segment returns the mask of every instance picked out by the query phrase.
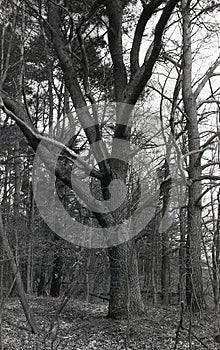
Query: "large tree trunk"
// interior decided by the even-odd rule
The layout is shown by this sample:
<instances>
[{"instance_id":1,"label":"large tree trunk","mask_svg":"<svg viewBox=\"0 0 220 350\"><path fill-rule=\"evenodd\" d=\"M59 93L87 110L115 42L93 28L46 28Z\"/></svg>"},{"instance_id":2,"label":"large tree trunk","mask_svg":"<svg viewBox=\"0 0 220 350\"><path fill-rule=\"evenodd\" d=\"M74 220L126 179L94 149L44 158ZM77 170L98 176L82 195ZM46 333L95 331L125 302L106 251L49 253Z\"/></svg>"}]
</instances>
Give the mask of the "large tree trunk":
<instances>
[{"instance_id":1,"label":"large tree trunk","mask_svg":"<svg viewBox=\"0 0 220 350\"><path fill-rule=\"evenodd\" d=\"M201 204L198 200L201 194L201 183L199 180L201 176L201 165L200 154L192 151L198 151L200 147L200 137L198 127L196 103L196 100L192 90L192 63L191 40L192 31L191 31L190 8L190 3L186 0L182 0L183 30L183 96L184 108L187 118L188 144L189 152L192 152L189 157L189 189L188 212L188 228L186 250L186 298L188 307L195 311L199 310L204 306L202 280L201 257Z\"/></svg>"},{"instance_id":2,"label":"large tree trunk","mask_svg":"<svg viewBox=\"0 0 220 350\"><path fill-rule=\"evenodd\" d=\"M142 300L140 286L139 282L138 265L137 259L136 248L134 243L132 240L128 242L120 245L116 247L112 247L108 249L110 264L110 275L111 273L110 285L109 317L116 318L118 319L127 317L129 318L141 316L144 314L144 306Z\"/></svg>"},{"instance_id":3,"label":"large tree trunk","mask_svg":"<svg viewBox=\"0 0 220 350\"><path fill-rule=\"evenodd\" d=\"M131 318L143 315L144 311L144 308L141 295L139 276L137 255L135 241L133 239L117 246L108 247L108 254L110 266L110 290L109 311L108 316L115 319L124 318ZM119 179L125 183L128 169L128 164L117 156L117 152L123 153L125 160L130 148L129 143L124 143L122 147L122 144L119 151L117 148L117 144L113 144L112 157L109 161L109 164L111 168L111 177L109 177L109 181L115 179ZM123 204L111 214L114 222L117 225L130 214L129 209L130 205L128 198ZM109 194L109 190L104 183L101 186L103 200L108 199ZM120 236L120 229L118 233Z\"/></svg>"}]
</instances>

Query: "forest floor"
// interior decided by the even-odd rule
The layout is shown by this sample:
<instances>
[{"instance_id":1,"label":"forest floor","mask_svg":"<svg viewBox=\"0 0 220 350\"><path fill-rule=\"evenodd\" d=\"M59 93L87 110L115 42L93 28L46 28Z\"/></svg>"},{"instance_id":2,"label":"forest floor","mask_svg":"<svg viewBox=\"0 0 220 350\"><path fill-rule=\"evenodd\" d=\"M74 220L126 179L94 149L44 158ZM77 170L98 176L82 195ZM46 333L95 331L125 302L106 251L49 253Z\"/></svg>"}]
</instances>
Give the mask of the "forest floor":
<instances>
[{"instance_id":1,"label":"forest floor","mask_svg":"<svg viewBox=\"0 0 220 350\"><path fill-rule=\"evenodd\" d=\"M62 299L42 298L35 298L30 300L30 303L40 328L40 335L34 335L29 331L23 311L18 300L14 299L8 300L4 307L2 326L2 349L6 350L26 350L30 349L37 350L86 350L95 349L106 350L104 349L115 350L127 349L138 350L146 349L153 350L175 350L176 331L179 323L180 315L180 310L179 306L157 307L150 305L146 306L146 317L128 322L126 321L116 321L107 318L107 305L101 304L92 304L74 300L70 300L61 313L58 319L55 316ZM194 315L190 322L188 313L183 313L183 325L185 329L180 331L177 349L208 349L213 350L218 348L214 342L213 336L216 330L220 329L220 313L208 310L199 315ZM191 336L190 338L188 330L191 323ZM189 345L191 337L191 347Z\"/></svg>"}]
</instances>

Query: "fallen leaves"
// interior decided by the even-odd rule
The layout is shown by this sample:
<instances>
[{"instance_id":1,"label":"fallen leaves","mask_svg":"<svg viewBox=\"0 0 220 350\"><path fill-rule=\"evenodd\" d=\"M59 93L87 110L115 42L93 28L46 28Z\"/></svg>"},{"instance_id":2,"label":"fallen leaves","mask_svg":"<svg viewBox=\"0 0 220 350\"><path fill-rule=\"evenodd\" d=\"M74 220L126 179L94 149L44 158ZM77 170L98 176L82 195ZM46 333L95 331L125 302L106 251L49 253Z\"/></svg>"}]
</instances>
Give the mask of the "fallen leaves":
<instances>
[{"instance_id":1,"label":"fallen leaves","mask_svg":"<svg viewBox=\"0 0 220 350\"><path fill-rule=\"evenodd\" d=\"M56 311L59 307L61 300L49 298L35 298L30 301L30 303L41 329L41 334L37 336L30 333L27 327L26 321L22 310L18 301L14 299L9 300L5 308L2 327L2 341L4 346L11 350L63 350L61 349L70 350L119 350L123 349L132 350L156 350L160 349L170 350L174 349L176 328L179 320L179 307L156 307L148 306L146 310L146 317L141 319L133 320L129 323L129 328L126 320L116 321L106 318L107 312L107 304L89 304L71 299L60 315L56 318ZM218 313L211 311L205 311L202 318L195 316L193 319L193 332L204 341L208 345L210 350L216 349L213 339L214 329L216 329L220 323L220 318ZM188 333L182 330L178 345L178 350L189 349ZM192 339L192 350L201 350L201 345L194 339ZM185 326L187 326L188 318L187 313L184 317Z\"/></svg>"}]
</instances>

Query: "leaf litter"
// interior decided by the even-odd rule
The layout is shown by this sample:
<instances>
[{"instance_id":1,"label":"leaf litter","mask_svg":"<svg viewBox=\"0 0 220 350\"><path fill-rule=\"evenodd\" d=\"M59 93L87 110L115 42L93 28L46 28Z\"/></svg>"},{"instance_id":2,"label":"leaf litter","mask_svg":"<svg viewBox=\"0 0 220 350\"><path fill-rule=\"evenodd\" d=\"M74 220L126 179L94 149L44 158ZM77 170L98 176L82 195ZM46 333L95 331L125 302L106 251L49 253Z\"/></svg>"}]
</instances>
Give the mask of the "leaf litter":
<instances>
[{"instance_id":1,"label":"leaf litter","mask_svg":"<svg viewBox=\"0 0 220 350\"><path fill-rule=\"evenodd\" d=\"M114 320L107 318L107 304L95 304L82 302L71 299L57 318L56 313L61 302L61 298L31 298L30 303L39 326L40 330L40 335L33 335L29 329L22 309L17 299L9 299L4 308L2 327L2 342L4 350L97 350L120 350L124 349L129 350L174 350L175 346L176 330L179 322L180 308L176 306L165 307L148 305L146 308L146 316L143 318L130 320L129 324L126 320ZM216 329L220 329L220 315L217 311L206 310L200 315L194 315L191 319L191 331L211 350L218 350L213 337ZM180 332L178 344L175 350L185 349L200 350L206 348L195 338L191 336L191 349L189 345L189 333L186 329ZM187 330L189 327L189 315L184 312L184 325Z\"/></svg>"}]
</instances>

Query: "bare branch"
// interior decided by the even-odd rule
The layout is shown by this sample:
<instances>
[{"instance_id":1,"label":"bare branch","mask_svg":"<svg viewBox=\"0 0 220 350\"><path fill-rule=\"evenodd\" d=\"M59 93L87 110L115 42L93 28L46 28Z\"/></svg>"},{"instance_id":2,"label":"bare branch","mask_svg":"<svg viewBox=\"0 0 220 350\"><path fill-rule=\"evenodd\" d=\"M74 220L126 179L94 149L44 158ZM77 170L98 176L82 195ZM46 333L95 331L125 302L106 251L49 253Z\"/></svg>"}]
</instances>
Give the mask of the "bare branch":
<instances>
[{"instance_id":1,"label":"bare branch","mask_svg":"<svg viewBox=\"0 0 220 350\"><path fill-rule=\"evenodd\" d=\"M203 104L210 104L214 103L218 105L219 107L220 105L220 101L219 101L215 99L210 99L209 101L208 99L206 100L200 101L197 107L198 110Z\"/></svg>"},{"instance_id":2,"label":"bare branch","mask_svg":"<svg viewBox=\"0 0 220 350\"><path fill-rule=\"evenodd\" d=\"M181 70L182 66L181 63L180 63L174 59L168 54L164 51L163 53L162 51L162 55L164 59L170 62L176 67L180 68Z\"/></svg>"},{"instance_id":3,"label":"bare branch","mask_svg":"<svg viewBox=\"0 0 220 350\"><path fill-rule=\"evenodd\" d=\"M219 66L220 62L220 57L218 57L214 63L212 65L207 71L204 75L201 81L198 86L194 92L194 96L196 100L197 99L202 90L206 84L209 80L212 75L217 67Z\"/></svg>"},{"instance_id":4,"label":"bare branch","mask_svg":"<svg viewBox=\"0 0 220 350\"><path fill-rule=\"evenodd\" d=\"M197 199L196 198L195 204L196 206L199 202L200 203L201 200L206 194L207 193L217 186L219 186L219 182L218 184L215 184L206 188Z\"/></svg>"},{"instance_id":5,"label":"bare branch","mask_svg":"<svg viewBox=\"0 0 220 350\"><path fill-rule=\"evenodd\" d=\"M208 179L206 180L220 181L220 176L210 175L203 175L198 179L193 180L195 181L199 181L204 180Z\"/></svg>"},{"instance_id":6,"label":"bare branch","mask_svg":"<svg viewBox=\"0 0 220 350\"><path fill-rule=\"evenodd\" d=\"M203 170L209 167L217 165L220 166L220 162L219 161L213 162L214 161L209 161L209 162L201 167L202 171Z\"/></svg>"},{"instance_id":7,"label":"bare branch","mask_svg":"<svg viewBox=\"0 0 220 350\"><path fill-rule=\"evenodd\" d=\"M217 3L212 3L212 1L210 5L209 3L208 6L204 8L192 18L192 22L193 21L198 18L200 18L202 14L207 13L210 11L214 11L214 10L219 8L220 5Z\"/></svg>"},{"instance_id":8,"label":"bare branch","mask_svg":"<svg viewBox=\"0 0 220 350\"><path fill-rule=\"evenodd\" d=\"M105 0L96 0L93 4L89 11L89 13L87 15L83 16L79 24L80 29L81 28L83 24L87 22L90 18L94 16L94 15L100 7L101 5L105 3Z\"/></svg>"},{"instance_id":9,"label":"bare branch","mask_svg":"<svg viewBox=\"0 0 220 350\"><path fill-rule=\"evenodd\" d=\"M148 85L147 86L159 94L165 99L170 102L171 106L173 103L173 98L170 97L165 95L166 94L164 94L158 89L153 85L150 84ZM175 109L179 109L178 110L187 120L188 118L187 116L178 104L176 104Z\"/></svg>"},{"instance_id":10,"label":"bare branch","mask_svg":"<svg viewBox=\"0 0 220 350\"><path fill-rule=\"evenodd\" d=\"M220 136L220 131L218 131L208 139L201 147L202 151L206 151L205 150L211 143L215 138Z\"/></svg>"}]
</instances>

